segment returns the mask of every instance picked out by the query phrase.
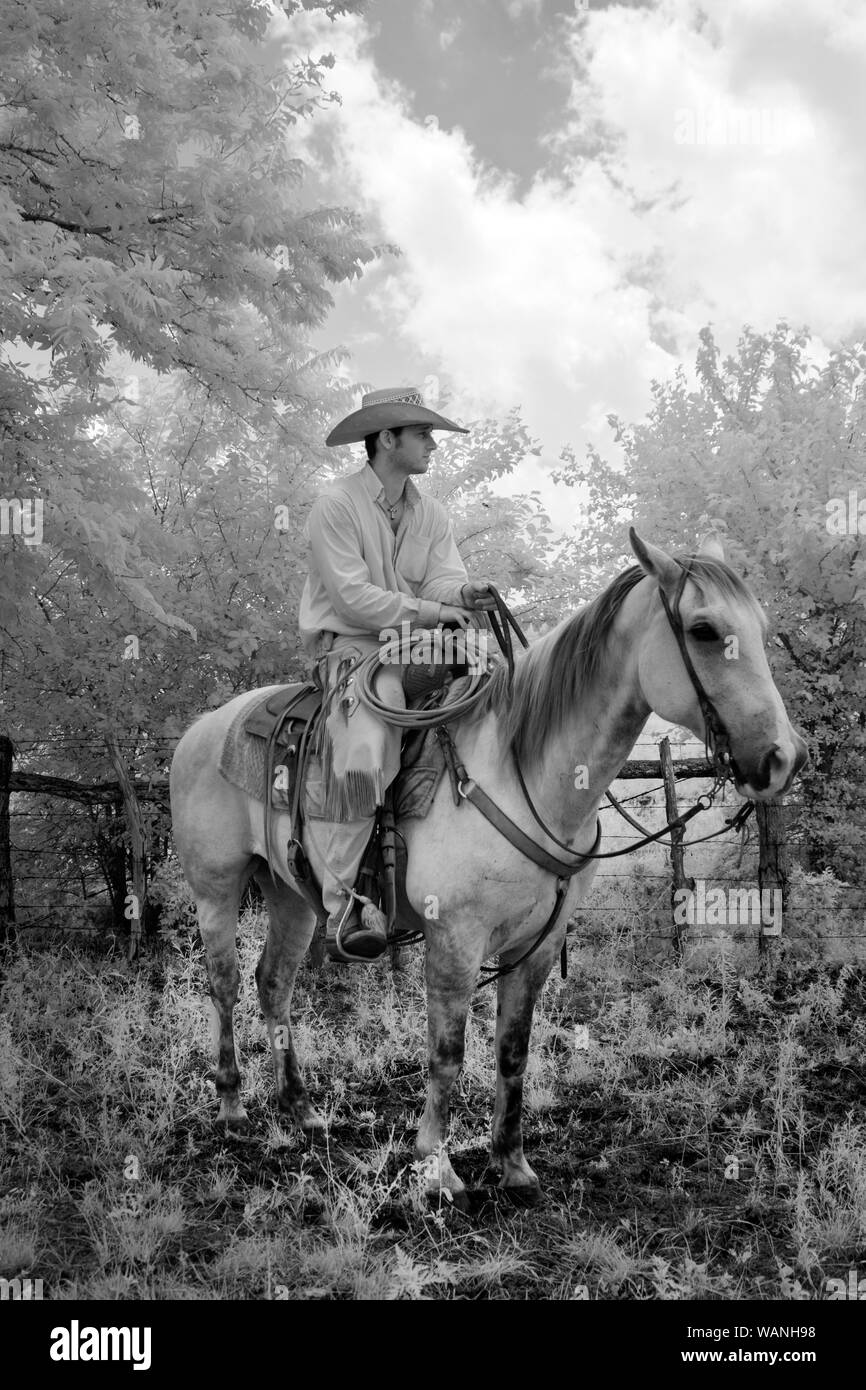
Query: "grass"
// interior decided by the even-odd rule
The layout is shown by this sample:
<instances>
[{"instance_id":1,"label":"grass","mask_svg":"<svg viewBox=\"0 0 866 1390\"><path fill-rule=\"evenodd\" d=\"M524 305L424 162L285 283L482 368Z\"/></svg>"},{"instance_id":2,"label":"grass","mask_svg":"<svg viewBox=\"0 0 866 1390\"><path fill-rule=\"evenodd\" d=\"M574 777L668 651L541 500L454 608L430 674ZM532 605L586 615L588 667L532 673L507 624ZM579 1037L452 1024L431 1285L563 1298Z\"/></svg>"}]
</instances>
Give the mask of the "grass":
<instances>
[{"instance_id":1,"label":"grass","mask_svg":"<svg viewBox=\"0 0 866 1390\"><path fill-rule=\"evenodd\" d=\"M485 1176L492 1098L495 1000L490 989L477 994L469 1019L465 1068L455 1094L450 1156L475 1195L470 1214L428 1204L411 1146L423 1102L426 1065L420 955L396 984L386 966L303 975L295 1000L296 1039L314 1099L328 1117L328 1132L310 1141L288 1127L273 1107L270 1061L252 978L266 920L253 910L241 922L242 995L235 1020L250 1134L232 1138L216 1127L203 955L192 936L161 947L134 968L89 946L17 949L7 955L0 1018L0 1276L41 1278L51 1299L806 1299L823 1297L827 1281L866 1263L866 1132L862 1106L866 1024L866 972L858 964L782 957L774 972L760 974L720 941L714 957L703 947L696 971L641 956L631 940L572 944L569 981L550 978L537 1016L524 1105L527 1153L542 1182L546 1200L536 1209L516 1208Z\"/></svg>"}]
</instances>

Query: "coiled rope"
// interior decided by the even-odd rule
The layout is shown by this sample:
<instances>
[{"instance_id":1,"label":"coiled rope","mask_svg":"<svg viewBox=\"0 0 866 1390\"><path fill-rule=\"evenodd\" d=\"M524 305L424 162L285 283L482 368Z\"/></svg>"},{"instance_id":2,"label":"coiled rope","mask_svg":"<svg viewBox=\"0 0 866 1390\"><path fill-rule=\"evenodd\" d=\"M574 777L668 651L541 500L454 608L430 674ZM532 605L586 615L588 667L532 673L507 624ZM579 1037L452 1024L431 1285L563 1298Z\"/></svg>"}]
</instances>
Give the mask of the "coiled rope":
<instances>
[{"instance_id":1,"label":"coiled rope","mask_svg":"<svg viewBox=\"0 0 866 1390\"><path fill-rule=\"evenodd\" d=\"M467 650L468 686L460 695L443 706L431 708L400 709L381 702L374 689L376 676L382 667L391 664L386 646L359 659L345 670L331 693L331 699L338 699L349 678L353 678L358 699L386 723L405 729L429 729L458 719L469 713L483 698L491 673L486 663L473 661ZM514 668L514 657L511 633L512 628L524 646L528 645L524 634L496 588L489 584L489 590L495 601L495 610L488 611L491 627L507 663L510 682Z\"/></svg>"}]
</instances>

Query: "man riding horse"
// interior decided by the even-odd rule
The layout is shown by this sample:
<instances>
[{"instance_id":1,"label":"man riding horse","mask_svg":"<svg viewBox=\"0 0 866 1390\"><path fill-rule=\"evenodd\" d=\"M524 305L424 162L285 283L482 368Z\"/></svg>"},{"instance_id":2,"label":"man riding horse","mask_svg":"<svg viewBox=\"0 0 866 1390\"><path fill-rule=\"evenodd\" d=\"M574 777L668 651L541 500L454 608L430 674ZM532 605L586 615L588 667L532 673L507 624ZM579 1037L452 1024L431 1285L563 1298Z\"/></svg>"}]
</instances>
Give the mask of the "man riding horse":
<instances>
[{"instance_id":1,"label":"man riding horse","mask_svg":"<svg viewBox=\"0 0 866 1390\"><path fill-rule=\"evenodd\" d=\"M304 650L312 657L326 695L340 679L345 682L328 718L324 754L325 818L307 817L307 832L327 867L322 876L322 901L329 914L325 946L330 958L344 963L376 959L387 949L385 931L377 921L362 921L353 889L379 806L400 767L400 728L385 722L354 697L348 667L358 659L380 649L380 634L408 622L414 632L447 624L466 628L472 613L495 606L486 581L470 581L458 551L446 507L418 489L412 479L427 472L436 429L464 433L469 431L426 407L418 390L397 387L364 395L361 407L336 425L325 442L330 447L360 442L366 444L367 462L361 470L338 479L314 504L308 520L309 572L300 603L299 624ZM395 664L380 667L374 691L389 707L404 708L403 667Z\"/></svg>"}]
</instances>

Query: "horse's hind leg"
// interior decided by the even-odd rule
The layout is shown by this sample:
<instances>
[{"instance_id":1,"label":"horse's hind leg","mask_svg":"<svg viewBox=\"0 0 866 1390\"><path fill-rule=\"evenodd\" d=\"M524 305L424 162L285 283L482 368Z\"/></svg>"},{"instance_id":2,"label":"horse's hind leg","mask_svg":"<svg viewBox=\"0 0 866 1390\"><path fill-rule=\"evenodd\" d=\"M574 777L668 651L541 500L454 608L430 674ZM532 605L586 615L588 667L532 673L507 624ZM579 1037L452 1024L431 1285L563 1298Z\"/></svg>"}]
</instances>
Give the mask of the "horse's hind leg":
<instances>
[{"instance_id":1,"label":"horse's hind leg","mask_svg":"<svg viewBox=\"0 0 866 1390\"><path fill-rule=\"evenodd\" d=\"M497 1061L496 1096L492 1128L492 1163L501 1169L500 1187L519 1193L524 1200L535 1201L541 1196L540 1184L523 1151L522 1114L524 1076L527 1062L531 1027L536 1000L561 947L562 933L555 933L555 943L548 941L514 972L499 979L495 1046ZM502 962L508 964L508 956L502 956Z\"/></svg>"},{"instance_id":2,"label":"horse's hind leg","mask_svg":"<svg viewBox=\"0 0 866 1390\"><path fill-rule=\"evenodd\" d=\"M281 1111L289 1115L307 1131L324 1127L324 1119L311 1103L299 1068L291 1031L290 1005L298 968L309 945L315 929L315 913L278 879L275 885L267 868L261 867L254 875L266 902L269 916L269 928L266 943L256 970L259 997L271 1045L278 1104Z\"/></svg>"},{"instance_id":3,"label":"horse's hind leg","mask_svg":"<svg viewBox=\"0 0 866 1390\"><path fill-rule=\"evenodd\" d=\"M240 1096L240 1074L236 1058L233 1027L233 1011L238 998L239 976L236 942L239 896L237 884L233 884L218 896L213 889L209 895L198 895L196 900L199 925L206 952L211 997L216 1010L218 1031L217 1045L218 1057L215 1083L220 1102L218 1120L233 1129L242 1129L248 1120Z\"/></svg>"}]
</instances>

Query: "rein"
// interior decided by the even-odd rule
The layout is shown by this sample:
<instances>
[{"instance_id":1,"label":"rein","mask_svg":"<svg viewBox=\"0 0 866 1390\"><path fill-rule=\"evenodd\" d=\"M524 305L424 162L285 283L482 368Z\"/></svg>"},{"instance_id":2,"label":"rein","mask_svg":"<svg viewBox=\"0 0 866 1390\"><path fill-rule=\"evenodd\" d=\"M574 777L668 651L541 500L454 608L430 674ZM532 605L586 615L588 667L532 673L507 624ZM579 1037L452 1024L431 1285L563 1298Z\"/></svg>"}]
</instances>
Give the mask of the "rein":
<instances>
[{"instance_id":1,"label":"rein","mask_svg":"<svg viewBox=\"0 0 866 1390\"><path fill-rule=\"evenodd\" d=\"M718 792L730 778L734 765L731 758L729 737L723 722L700 680L687 649L684 628L680 614L680 604L685 585L691 571L691 563L677 562L682 570L671 606L661 585L659 591L664 611L678 644L688 676L695 691L705 726L705 755L714 769L716 776L712 789L698 797L694 805L654 833L645 832L644 837L620 850L601 853L592 852L583 858L603 859L623 856L658 840L672 830L684 827L694 816L711 807ZM541 818L530 796L516 753L514 759L517 779L525 800L536 822L544 832L561 849L570 850L570 846L556 836ZM754 808L754 803L749 801L725 825L739 830ZM497 594L498 605L505 607L501 597ZM524 646L529 644L517 629ZM705 839L725 833L724 829ZM611 803L617 806L615 798L608 796ZM629 817L622 813L627 820L634 824ZM513 659L509 671L513 671Z\"/></svg>"},{"instance_id":2,"label":"rein","mask_svg":"<svg viewBox=\"0 0 866 1390\"><path fill-rule=\"evenodd\" d=\"M346 676L361 666L358 676L358 696L388 722L407 728L435 727L459 797L469 801L520 853L557 877L554 909L530 946L517 960L499 967L481 967L485 977L479 982L478 989L512 972L538 950L553 929L561 913L571 878L591 861L624 856L688 824L698 813L710 809L717 795L735 771L726 727L697 674L688 651L679 607L685 584L691 573L691 562L676 561L682 571L671 604L659 584L662 606L675 637L705 724L705 755L716 775L711 791L701 794L693 805L661 828L620 850L599 852L602 826L597 817L595 841L590 852L579 852L559 838L545 823L532 800L515 752L514 763L518 783L529 810L544 834L560 848L576 858L568 863L539 845L499 808L467 772L458 758L447 725L466 713L485 693L479 677L464 697L441 710L395 711L377 700L371 687L379 661L378 652L353 664ZM491 627L507 663L509 687L513 679L515 666L512 630L525 649L530 643L497 589L489 584L496 608L488 611ZM750 800L718 831L702 839L710 839L731 829L740 829L755 807ZM566 942L562 947L562 976L566 976ZM609 796L612 805L619 807L615 798Z\"/></svg>"},{"instance_id":3,"label":"rein","mask_svg":"<svg viewBox=\"0 0 866 1390\"><path fill-rule=\"evenodd\" d=\"M669 602L663 588L659 585L659 593L664 610L677 642L683 662L698 700L705 727L705 756L725 781L736 768L731 757L729 736L722 720L712 701L706 692L692 662L685 639L685 632L679 609L685 584L691 573L691 560L686 564L678 560L681 570L672 606Z\"/></svg>"}]
</instances>

